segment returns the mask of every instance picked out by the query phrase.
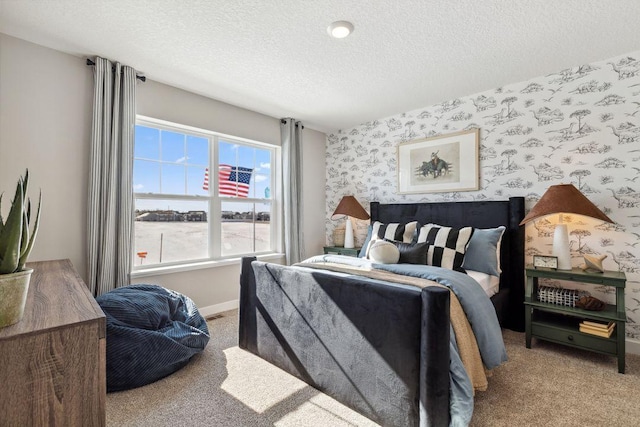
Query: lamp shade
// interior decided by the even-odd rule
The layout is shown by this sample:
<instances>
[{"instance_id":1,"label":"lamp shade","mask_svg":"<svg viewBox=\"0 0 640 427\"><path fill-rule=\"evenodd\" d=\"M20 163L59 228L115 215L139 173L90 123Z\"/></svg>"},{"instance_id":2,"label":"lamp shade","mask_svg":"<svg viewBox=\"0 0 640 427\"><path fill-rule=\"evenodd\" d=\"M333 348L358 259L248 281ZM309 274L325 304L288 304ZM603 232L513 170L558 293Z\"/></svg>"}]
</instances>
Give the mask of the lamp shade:
<instances>
[{"instance_id":1,"label":"lamp shade","mask_svg":"<svg viewBox=\"0 0 640 427\"><path fill-rule=\"evenodd\" d=\"M582 215L612 223L614 222L580 192L574 185L570 184L551 185L539 201L535 205L520 223L522 225L528 222L543 216L562 213Z\"/></svg>"},{"instance_id":2,"label":"lamp shade","mask_svg":"<svg viewBox=\"0 0 640 427\"><path fill-rule=\"evenodd\" d=\"M344 216L352 217L360 219L369 219L370 217L368 213L364 209L355 198L354 196L344 196L339 203L333 214L331 218L333 220L341 218Z\"/></svg>"}]
</instances>

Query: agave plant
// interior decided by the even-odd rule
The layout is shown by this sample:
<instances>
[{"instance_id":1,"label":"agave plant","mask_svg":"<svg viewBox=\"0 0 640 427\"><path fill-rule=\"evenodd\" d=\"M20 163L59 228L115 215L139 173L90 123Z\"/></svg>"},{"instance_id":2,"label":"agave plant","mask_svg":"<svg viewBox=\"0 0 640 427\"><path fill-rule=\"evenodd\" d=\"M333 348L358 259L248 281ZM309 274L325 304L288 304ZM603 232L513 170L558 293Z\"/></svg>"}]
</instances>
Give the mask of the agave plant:
<instances>
[{"instance_id":1,"label":"agave plant","mask_svg":"<svg viewBox=\"0 0 640 427\"><path fill-rule=\"evenodd\" d=\"M5 222L1 216L2 208L2 195L0 195L0 274L8 274L22 271L33 246L39 223L40 213L40 209L42 197L41 192L39 197L37 213L33 221L32 231L29 230L29 225L31 221L31 204L30 199L26 197L28 186L28 169L24 177L20 177L17 186L15 195L8 215Z\"/></svg>"}]
</instances>

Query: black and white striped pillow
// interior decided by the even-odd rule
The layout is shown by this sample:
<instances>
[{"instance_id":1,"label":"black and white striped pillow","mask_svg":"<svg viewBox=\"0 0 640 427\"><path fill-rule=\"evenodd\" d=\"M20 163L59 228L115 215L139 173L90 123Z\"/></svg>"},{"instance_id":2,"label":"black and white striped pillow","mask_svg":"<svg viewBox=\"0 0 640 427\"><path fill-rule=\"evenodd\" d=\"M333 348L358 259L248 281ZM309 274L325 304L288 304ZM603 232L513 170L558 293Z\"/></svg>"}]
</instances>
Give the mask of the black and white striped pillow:
<instances>
[{"instance_id":1,"label":"black and white striped pillow","mask_svg":"<svg viewBox=\"0 0 640 427\"><path fill-rule=\"evenodd\" d=\"M432 224L428 224L421 227L418 237L417 243L427 242L429 246L427 257L427 264L463 272L467 272L462 267L466 250L473 233L473 227L466 227L459 229Z\"/></svg>"},{"instance_id":2,"label":"black and white striped pillow","mask_svg":"<svg viewBox=\"0 0 640 427\"><path fill-rule=\"evenodd\" d=\"M410 222L405 224L401 223L391 223L385 224L378 221L375 221L372 225L370 241L367 247L365 257L368 258L368 253L371 246L376 240L381 240L385 239L393 241L397 241L407 243L413 242L415 237L418 225L417 221Z\"/></svg>"}]
</instances>

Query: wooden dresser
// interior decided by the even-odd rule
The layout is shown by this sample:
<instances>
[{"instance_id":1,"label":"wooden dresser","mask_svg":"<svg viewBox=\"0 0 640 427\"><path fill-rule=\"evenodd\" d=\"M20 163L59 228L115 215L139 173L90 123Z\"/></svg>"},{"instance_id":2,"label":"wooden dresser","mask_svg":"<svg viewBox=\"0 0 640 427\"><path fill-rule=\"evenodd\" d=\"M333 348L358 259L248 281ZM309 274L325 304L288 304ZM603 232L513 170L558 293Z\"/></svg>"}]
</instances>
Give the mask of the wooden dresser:
<instances>
[{"instance_id":1,"label":"wooden dresser","mask_svg":"<svg viewBox=\"0 0 640 427\"><path fill-rule=\"evenodd\" d=\"M0 329L0 426L102 426L106 424L105 411L106 389L106 323L104 314L68 259L28 263L33 270L23 319L16 324Z\"/></svg>"}]
</instances>

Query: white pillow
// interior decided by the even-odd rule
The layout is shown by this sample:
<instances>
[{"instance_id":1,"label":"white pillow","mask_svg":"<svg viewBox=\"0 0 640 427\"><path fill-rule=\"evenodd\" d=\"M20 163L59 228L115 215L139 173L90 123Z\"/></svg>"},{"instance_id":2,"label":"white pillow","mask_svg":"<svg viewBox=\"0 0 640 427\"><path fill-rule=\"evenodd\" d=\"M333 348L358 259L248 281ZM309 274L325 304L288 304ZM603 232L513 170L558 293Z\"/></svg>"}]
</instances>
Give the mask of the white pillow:
<instances>
[{"instance_id":1,"label":"white pillow","mask_svg":"<svg viewBox=\"0 0 640 427\"><path fill-rule=\"evenodd\" d=\"M375 240L372 244L369 250L369 259L376 263L387 264L393 264L398 263L400 257L400 253L398 248L393 243L382 240Z\"/></svg>"},{"instance_id":2,"label":"white pillow","mask_svg":"<svg viewBox=\"0 0 640 427\"><path fill-rule=\"evenodd\" d=\"M498 277L481 272L466 269L466 273L477 282L478 282L489 298L496 294L499 290L499 285L500 281L499 277Z\"/></svg>"}]
</instances>

